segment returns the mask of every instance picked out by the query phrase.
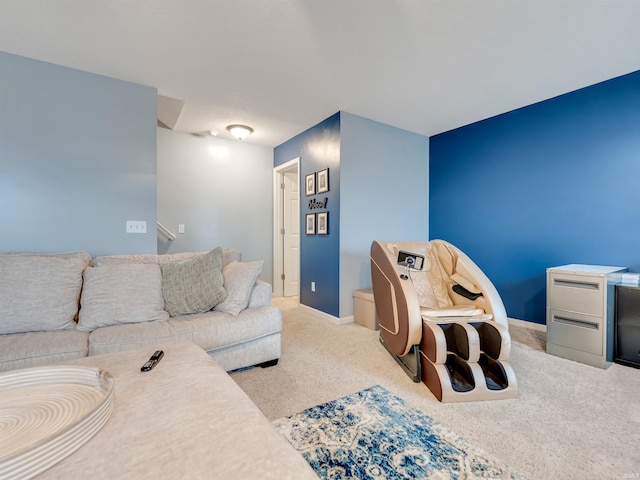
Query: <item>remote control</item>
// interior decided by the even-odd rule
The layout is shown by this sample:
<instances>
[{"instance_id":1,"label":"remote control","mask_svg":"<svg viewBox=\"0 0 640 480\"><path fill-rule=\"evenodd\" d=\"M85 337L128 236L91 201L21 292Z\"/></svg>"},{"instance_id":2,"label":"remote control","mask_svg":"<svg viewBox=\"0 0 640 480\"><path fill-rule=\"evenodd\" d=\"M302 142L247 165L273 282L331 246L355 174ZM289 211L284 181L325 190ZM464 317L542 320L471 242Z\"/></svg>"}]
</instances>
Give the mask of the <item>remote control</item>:
<instances>
[{"instance_id":1,"label":"remote control","mask_svg":"<svg viewBox=\"0 0 640 480\"><path fill-rule=\"evenodd\" d=\"M164 354L163 350L158 350L153 354L145 364L141 367L141 371L144 372L149 371L154 368L157 363L161 360Z\"/></svg>"}]
</instances>

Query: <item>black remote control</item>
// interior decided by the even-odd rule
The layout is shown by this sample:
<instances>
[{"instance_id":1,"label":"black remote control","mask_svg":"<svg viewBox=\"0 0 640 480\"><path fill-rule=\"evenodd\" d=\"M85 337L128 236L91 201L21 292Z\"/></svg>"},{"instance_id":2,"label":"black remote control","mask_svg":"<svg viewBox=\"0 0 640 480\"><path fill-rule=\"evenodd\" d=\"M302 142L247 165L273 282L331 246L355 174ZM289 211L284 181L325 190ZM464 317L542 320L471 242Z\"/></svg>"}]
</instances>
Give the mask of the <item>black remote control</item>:
<instances>
[{"instance_id":1,"label":"black remote control","mask_svg":"<svg viewBox=\"0 0 640 480\"><path fill-rule=\"evenodd\" d=\"M154 368L157 363L161 360L165 353L161 350L159 350L155 352L154 353L146 363L141 367L141 371L144 372L149 371Z\"/></svg>"}]
</instances>

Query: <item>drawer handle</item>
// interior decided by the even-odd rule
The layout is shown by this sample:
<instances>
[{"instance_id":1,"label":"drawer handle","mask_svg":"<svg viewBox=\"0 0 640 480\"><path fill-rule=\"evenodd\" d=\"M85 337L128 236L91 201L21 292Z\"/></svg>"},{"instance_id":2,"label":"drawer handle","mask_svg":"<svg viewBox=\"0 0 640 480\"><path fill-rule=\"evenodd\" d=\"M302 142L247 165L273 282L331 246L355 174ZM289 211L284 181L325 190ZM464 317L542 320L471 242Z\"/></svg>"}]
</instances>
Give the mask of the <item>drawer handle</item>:
<instances>
[{"instance_id":1,"label":"drawer handle","mask_svg":"<svg viewBox=\"0 0 640 480\"><path fill-rule=\"evenodd\" d=\"M573 319L564 317L561 317L554 315L553 320L558 323L561 323L573 326L585 328L595 330L599 330L599 324L582 320Z\"/></svg>"},{"instance_id":2,"label":"drawer handle","mask_svg":"<svg viewBox=\"0 0 640 480\"><path fill-rule=\"evenodd\" d=\"M579 288L591 290L599 290L599 284L592 282L586 282L574 281L566 280L554 279L554 285L557 286L575 288Z\"/></svg>"}]
</instances>

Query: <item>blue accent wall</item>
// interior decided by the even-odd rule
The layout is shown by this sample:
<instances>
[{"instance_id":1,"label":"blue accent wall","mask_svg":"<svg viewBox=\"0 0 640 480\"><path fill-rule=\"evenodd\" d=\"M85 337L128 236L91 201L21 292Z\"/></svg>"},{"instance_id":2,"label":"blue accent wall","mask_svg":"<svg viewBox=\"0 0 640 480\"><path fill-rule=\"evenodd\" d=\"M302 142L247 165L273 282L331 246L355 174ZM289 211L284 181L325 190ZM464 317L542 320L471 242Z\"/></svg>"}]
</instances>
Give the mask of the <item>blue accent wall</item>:
<instances>
[{"instance_id":1,"label":"blue accent wall","mask_svg":"<svg viewBox=\"0 0 640 480\"><path fill-rule=\"evenodd\" d=\"M150 253L156 253L156 116L157 94L156 89L6 53L0 52L0 251L25 251L52 252L84 250L92 255ZM147 222L147 234L126 234L126 220L143 220Z\"/></svg>"},{"instance_id":2,"label":"blue accent wall","mask_svg":"<svg viewBox=\"0 0 640 480\"><path fill-rule=\"evenodd\" d=\"M571 263L624 266L633 271L640 271L640 95L640 71L623 76L451 131L430 138L430 238L444 238L458 246L476 261L498 288L510 317L545 324L545 268Z\"/></svg>"},{"instance_id":3,"label":"blue accent wall","mask_svg":"<svg viewBox=\"0 0 640 480\"><path fill-rule=\"evenodd\" d=\"M340 280L339 276L340 230L340 113L336 113L317 125L296 136L274 149L274 166L278 166L300 156L300 176L301 180L300 215L301 234L300 245L300 303L337 317L339 313ZM309 209L308 204L310 199L323 200L326 196L329 215L329 235L304 235L305 216L308 213L326 211L322 209ZM329 192L310 196L304 195L304 180L306 175L325 169L329 167ZM311 292L311 281L316 283L316 292Z\"/></svg>"}]
</instances>

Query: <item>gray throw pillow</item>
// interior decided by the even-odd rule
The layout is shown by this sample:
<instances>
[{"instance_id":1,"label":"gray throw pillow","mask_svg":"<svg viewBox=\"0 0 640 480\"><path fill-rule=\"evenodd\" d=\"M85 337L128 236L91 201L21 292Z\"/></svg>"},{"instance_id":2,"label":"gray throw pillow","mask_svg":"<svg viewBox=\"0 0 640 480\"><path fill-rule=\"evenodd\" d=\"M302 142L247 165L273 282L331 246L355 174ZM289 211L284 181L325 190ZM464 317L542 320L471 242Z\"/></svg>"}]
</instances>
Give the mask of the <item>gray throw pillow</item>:
<instances>
[{"instance_id":1,"label":"gray throw pillow","mask_svg":"<svg viewBox=\"0 0 640 480\"><path fill-rule=\"evenodd\" d=\"M221 311L236 316L247 307L254 286L263 269L263 260L252 262L240 262L234 261L230 263L223 268L224 285L228 295L226 299L215 307L215 311Z\"/></svg>"},{"instance_id":2,"label":"gray throw pillow","mask_svg":"<svg viewBox=\"0 0 640 480\"><path fill-rule=\"evenodd\" d=\"M205 312L210 310L227 297L222 274L222 249L218 247L210 252L191 258L162 265L162 289L164 296L166 310L173 316Z\"/></svg>"}]
</instances>

